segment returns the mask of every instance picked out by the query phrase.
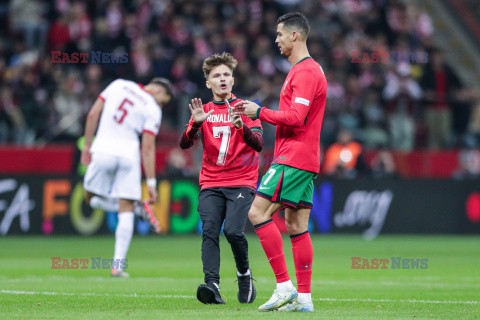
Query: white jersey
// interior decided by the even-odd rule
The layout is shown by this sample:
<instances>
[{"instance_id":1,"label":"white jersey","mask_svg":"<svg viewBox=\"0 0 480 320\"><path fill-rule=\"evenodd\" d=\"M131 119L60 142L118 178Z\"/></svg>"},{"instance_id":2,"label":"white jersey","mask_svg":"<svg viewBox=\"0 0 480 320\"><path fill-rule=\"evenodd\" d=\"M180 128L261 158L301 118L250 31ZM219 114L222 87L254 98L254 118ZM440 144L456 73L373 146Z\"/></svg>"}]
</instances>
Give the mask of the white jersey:
<instances>
[{"instance_id":1,"label":"white jersey","mask_svg":"<svg viewBox=\"0 0 480 320\"><path fill-rule=\"evenodd\" d=\"M97 132L91 148L92 153L99 153L139 160L140 158L140 149L139 136L145 132L157 135L160 125L162 113L160 108L151 94L144 90L142 85L122 79L119 79L114 81L100 93L99 98L103 100L104 104Z\"/></svg>"}]
</instances>

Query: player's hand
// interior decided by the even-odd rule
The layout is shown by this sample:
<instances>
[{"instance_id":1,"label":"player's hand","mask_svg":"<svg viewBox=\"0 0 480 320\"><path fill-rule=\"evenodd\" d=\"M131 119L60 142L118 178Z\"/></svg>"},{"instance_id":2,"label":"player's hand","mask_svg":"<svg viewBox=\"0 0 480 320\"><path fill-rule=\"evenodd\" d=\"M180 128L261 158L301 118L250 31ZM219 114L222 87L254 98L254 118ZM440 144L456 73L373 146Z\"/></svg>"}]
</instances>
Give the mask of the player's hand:
<instances>
[{"instance_id":1,"label":"player's hand","mask_svg":"<svg viewBox=\"0 0 480 320\"><path fill-rule=\"evenodd\" d=\"M243 127L243 121L240 115L231 115L232 122L233 124L236 128L240 128Z\"/></svg>"},{"instance_id":2,"label":"player's hand","mask_svg":"<svg viewBox=\"0 0 480 320\"><path fill-rule=\"evenodd\" d=\"M201 123L207 119L209 115L211 115L214 111L213 109L211 110L207 113L205 113L201 99L197 98L195 98L191 100L191 104L189 104L189 108L191 112L192 116L194 122L199 123Z\"/></svg>"},{"instance_id":3,"label":"player's hand","mask_svg":"<svg viewBox=\"0 0 480 320\"><path fill-rule=\"evenodd\" d=\"M243 127L243 121L240 115L234 113L233 110L229 110L229 114L231 119L232 124L237 128L239 128Z\"/></svg>"},{"instance_id":4,"label":"player's hand","mask_svg":"<svg viewBox=\"0 0 480 320\"><path fill-rule=\"evenodd\" d=\"M87 166L90 164L91 160L91 156L90 147L84 146L83 150L82 148L81 159L81 163L86 166Z\"/></svg>"},{"instance_id":5,"label":"player's hand","mask_svg":"<svg viewBox=\"0 0 480 320\"><path fill-rule=\"evenodd\" d=\"M259 105L251 101L245 100L236 104L235 109L235 114L241 114L246 116L252 119L256 119L257 115L257 111L260 107Z\"/></svg>"},{"instance_id":6,"label":"player's hand","mask_svg":"<svg viewBox=\"0 0 480 320\"><path fill-rule=\"evenodd\" d=\"M242 101L236 104L232 107L232 111L234 115L243 115L245 110L244 106L243 108L243 102L245 101Z\"/></svg>"},{"instance_id":7,"label":"player's hand","mask_svg":"<svg viewBox=\"0 0 480 320\"><path fill-rule=\"evenodd\" d=\"M156 203L157 201L157 192L156 188L152 187L147 187L149 198L149 202L152 203Z\"/></svg>"}]
</instances>

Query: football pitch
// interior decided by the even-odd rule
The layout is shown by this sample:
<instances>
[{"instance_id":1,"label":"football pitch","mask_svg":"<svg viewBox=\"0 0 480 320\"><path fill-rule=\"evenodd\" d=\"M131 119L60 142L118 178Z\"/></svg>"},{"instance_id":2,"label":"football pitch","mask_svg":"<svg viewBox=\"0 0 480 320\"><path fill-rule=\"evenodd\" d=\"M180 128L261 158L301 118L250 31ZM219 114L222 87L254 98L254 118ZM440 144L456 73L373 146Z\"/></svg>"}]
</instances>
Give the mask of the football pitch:
<instances>
[{"instance_id":1,"label":"football pitch","mask_svg":"<svg viewBox=\"0 0 480 320\"><path fill-rule=\"evenodd\" d=\"M260 313L255 309L270 297L275 286L274 277L258 240L254 235L249 237L251 269L256 280L257 298L252 305L241 305L237 300L237 287L233 256L223 235L221 241L221 293L227 305L204 305L196 300L196 288L203 278L200 256L201 236L142 237L134 234L128 256L128 269L131 279L110 278L108 269L92 269L91 257L112 258L114 235L97 237L20 237L10 236L0 239L0 319L300 319L480 319L480 237L428 236L382 236L372 241L366 241L357 236L312 236L315 253L313 267L312 292L315 309L313 314ZM90 259L85 269L52 269L52 256L67 259ZM368 258L370 267L373 259L387 259L386 269L361 269L352 269L352 257ZM290 240L283 238L290 275L295 282ZM356 266L367 266L362 259ZM418 265L415 259L427 259Z\"/></svg>"}]
</instances>

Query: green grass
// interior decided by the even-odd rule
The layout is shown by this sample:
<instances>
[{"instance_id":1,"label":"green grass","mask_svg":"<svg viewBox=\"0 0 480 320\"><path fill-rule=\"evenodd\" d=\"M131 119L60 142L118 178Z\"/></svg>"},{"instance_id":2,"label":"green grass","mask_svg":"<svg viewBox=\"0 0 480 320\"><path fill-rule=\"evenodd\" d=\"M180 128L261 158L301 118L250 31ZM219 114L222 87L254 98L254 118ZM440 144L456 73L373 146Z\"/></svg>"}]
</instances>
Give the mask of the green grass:
<instances>
[{"instance_id":1,"label":"green grass","mask_svg":"<svg viewBox=\"0 0 480 320\"><path fill-rule=\"evenodd\" d=\"M237 288L233 258L227 242L222 238L221 292L227 304L223 306L204 305L195 300L196 288L203 278L200 256L201 236L143 237L135 235L130 248L128 269L131 279L111 279L108 270L51 270L51 257L73 258L112 257L114 239L113 235L101 237L7 237L0 239L0 319L216 319L297 319L476 319L480 318L480 237L398 236L380 237L372 241L365 241L357 236L313 236L315 252L312 287L315 309L313 314L260 313L255 309L270 297L275 284L273 273L255 236L249 236L251 264L258 292L256 301L251 305L242 305L236 300ZM428 268L423 270L351 270L351 256L366 258L428 258ZM284 238L287 261L291 276L295 280L290 241Z\"/></svg>"}]
</instances>

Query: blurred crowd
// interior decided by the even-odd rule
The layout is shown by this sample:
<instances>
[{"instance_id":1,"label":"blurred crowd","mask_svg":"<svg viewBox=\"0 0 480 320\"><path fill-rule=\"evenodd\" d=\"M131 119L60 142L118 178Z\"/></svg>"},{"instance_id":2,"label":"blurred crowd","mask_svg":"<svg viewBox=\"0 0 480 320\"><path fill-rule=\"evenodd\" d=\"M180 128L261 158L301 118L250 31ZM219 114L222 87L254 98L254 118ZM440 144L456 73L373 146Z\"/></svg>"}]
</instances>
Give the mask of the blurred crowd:
<instances>
[{"instance_id":1,"label":"blurred crowd","mask_svg":"<svg viewBox=\"0 0 480 320\"><path fill-rule=\"evenodd\" d=\"M204 59L213 53L230 52L240 61L235 74L234 93L240 98L260 100L263 106L274 108L278 107L278 93L291 64L279 53L275 44L276 20L283 13L294 10L305 13L311 24L309 43L310 54L322 65L328 80L327 104L321 141L325 150L336 142L342 130L348 131L361 148L377 148L406 151L416 148L440 149L478 146L480 134L479 92L460 81L452 68L446 64L442 53L432 47L433 25L431 18L415 4L385 0L220 0L213 1L163 0L50 0L12 0L0 6L0 143L26 144L76 141L82 134L86 114L99 93L112 79L123 78L143 83L156 76L169 78L174 83L175 99L164 110L162 129L180 132L189 118L188 101L194 97L211 100L210 91L206 88L201 66ZM69 54L96 51L129 58L124 62L78 63L52 63L52 50ZM273 146L275 127L265 124L266 146ZM376 54L387 52L390 56L386 59L370 60Z\"/></svg>"}]
</instances>

